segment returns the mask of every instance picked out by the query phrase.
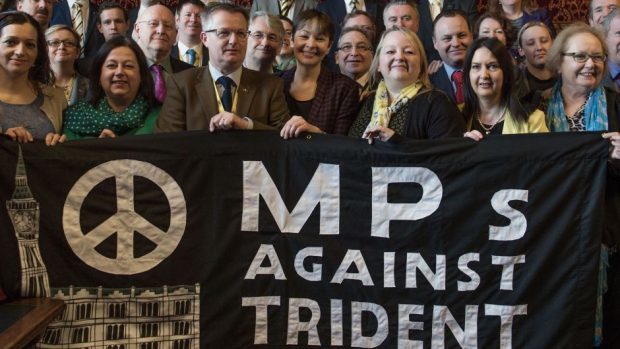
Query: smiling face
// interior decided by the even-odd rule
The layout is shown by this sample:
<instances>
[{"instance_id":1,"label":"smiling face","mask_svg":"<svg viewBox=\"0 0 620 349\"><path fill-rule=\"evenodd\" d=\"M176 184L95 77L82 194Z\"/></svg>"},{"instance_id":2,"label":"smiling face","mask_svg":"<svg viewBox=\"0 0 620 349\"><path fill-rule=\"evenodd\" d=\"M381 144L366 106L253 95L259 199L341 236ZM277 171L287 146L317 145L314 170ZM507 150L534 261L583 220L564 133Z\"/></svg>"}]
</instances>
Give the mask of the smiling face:
<instances>
[{"instance_id":1,"label":"smiling face","mask_svg":"<svg viewBox=\"0 0 620 349\"><path fill-rule=\"evenodd\" d=\"M179 31L179 36L183 38L188 37L198 37L202 31L202 27L200 14L203 8L190 3L186 3L178 12L175 18L177 27Z\"/></svg>"},{"instance_id":2,"label":"smiling face","mask_svg":"<svg viewBox=\"0 0 620 349\"><path fill-rule=\"evenodd\" d=\"M471 31L469 29L466 19L458 15L453 17L442 17L435 23L433 40L435 49L438 51L443 62L454 68L461 68L464 61L467 48L471 45L473 38Z\"/></svg>"},{"instance_id":3,"label":"smiling face","mask_svg":"<svg viewBox=\"0 0 620 349\"><path fill-rule=\"evenodd\" d=\"M364 75L370 68L372 60L372 47L370 41L361 33L357 31L351 31L340 37L338 49L336 52L336 62L339 66L341 73L348 76L353 79L357 79Z\"/></svg>"},{"instance_id":4,"label":"smiling face","mask_svg":"<svg viewBox=\"0 0 620 349\"><path fill-rule=\"evenodd\" d=\"M251 33L248 39L248 49L246 54L252 59L257 62L264 63L273 63L277 54L279 53L282 47L282 38L278 32L274 29L270 28L265 17L260 16L255 18L249 28L250 33ZM258 34L262 34L263 38L262 39L253 37Z\"/></svg>"},{"instance_id":5,"label":"smiling face","mask_svg":"<svg viewBox=\"0 0 620 349\"><path fill-rule=\"evenodd\" d=\"M73 63L79 56L79 51L77 48L77 42L75 36L68 30L61 29L50 34L46 37L48 44L48 53L51 64L58 63L69 62ZM63 43L62 44L54 47L56 43Z\"/></svg>"},{"instance_id":6,"label":"smiling face","mask_svg":"<svg viewBox=\"0 0 620 349\"><path fill-rule=\"evenodd\" d=\"M285 57L289 57L293 54L292 39L293 26L287 21L285 20L281 20L281 22L284 28L285 35L283 39L283 42L281 50L279 54Z\"/></svg>"},{"instance_id":7,"label":"smiling face","mask_svg":"<svg viewBox=\"0 0 620 349\"><path fill-rule=\"evenodd\" d=\"M23 24L14 24L8 25L2 29L0 37L0 66L1 74L9 76L13 78L27 75L30 69L33 65L36 59L38 53L37 44L37 33L35 28L29 23Z\"/></svg>"},{"instance_id":8,"label":"smiling face","mask_svg":"<svg viewBox=\"0 0 620 349\"><path fill-rule=\"evenodd\" d=\"M576 62L571 56L563 56L561 65L559 69L562 79L563 86L571 87L580 90L584 92L588 92L597 87L601 81L605 66L605 62L595 62L589 57L585 62L581 63ZM567 40L563 53L579 53L591 55L604 55L604 51L600 41L593 35L589 33L578 33Z\"/></svg>"},{"instance_id":9,"label":"smiling face","mask_svg":"<svg viewBox=\"0 0 620 349\"><path fill-rule=\"evenodd\" d=\"M592 0L590 4L590 13L589 22L590 26L600 29L602 29L602 25L604 20L606 16L616 8L620 6L620 0Z\"/></svg>"},{"instance_id":10,"label":"smiling face","mask_svg":"<svg viewBox=\"0 0 620 349\"><path fill-rule=\"evenodd\" d=\"M548 30L544 27L535 24L524 31L521 36L521 46L519 49L520 53L525 56L527 64L538 69L543 69L545 64L548 52L552 45L553 41Z\"/></svg>"},{"instance_id":11,"label":"smiling face","mask_svg":"<svg viewBox=\"0 0 620 349\"><path fill-rule=\"evenodd\" d=\"M485 47L481 47L477 49L472 58L471 65L469 73L469 77L473 91L481 99L486 99L498 103L501 99L501 93L503 85L504 74L497 59L489 49Z\"/></svg>"},{"instance_id":12,"label":"smiling face","mask_svg":"<svg viewBox=\"0 0 620 349\"><path fill-rule=\"evenodd\" d=\"M379 57L378 72L380 72L387 85L399 88L407 86L418 80L421 70L421 59L418 47L401 32L395 31L389 33L384 37Z\"/></svg>"},{"instance_id":13,"label":"smiling face","mask_svg":"<svg viewBox=\"0 0 620 349\"><path fill-rule=\"evenodd\" d=\"M478 35L480 37L496 38L500 41L506 46L506 35L500 23L496 20L492 18L485 18L480 24Z\"/></svg>"},{"instance_id":14,"label":"smiling face","mask_svg":"<svg viewBox=\"0 0 620 349\"><path fill-rule=\"evenodd\" d=\"M103 90L111 104L128 106L135 99L140 87L141 80L137 58L133 51L128 47L118 47L110 51L102 66L100 78L100 83Z\"/></svg>"},{"instance_id":15,"label":"smiling face","mask_svg":"<svg viewBox=\"0 0 620 349\"><path fill-rule=\"evenodd\" d=\"M318 66L329 51L331 43L327 34L318 32L318 25L312 21L308 21L302 28L300 28L295 32L293 40L293 45L295 57L298 65L314 66Z\"/></svg>"},{"instance_id":16,"label":"smiling face","mask_svg":"<svg viewBox=\"0 0 620 349\"><path fill-rule=\"evenodd\" d=\"M172 47L176 40L176 30L174 16L168 8L162 5L154 5L147 8L141 16L140 21L136 23L136 27L138 39L138 43L147 58L155 62L157 62L170 55Z\"/></svg>"},{"instance_id":17,"label":"smiling face","mask_svg":"<svg viewBox=\"0 0 620 349\"><path fill-rule=\"evenodd\" d=\"M247 37L241 38L235 33L240 32L247 32L248 24L244 16L240 13L230 13L224 10L218 10L210 15L208 26L203 29L206 31L213 30L225 30L231 33L227 38L219 38L215 31L211 31L208 33L204 32L200 35L203 43L208 49L210 62L225 75L238 69L242 65L247 49Z\"/></svg>"}]
</instances>

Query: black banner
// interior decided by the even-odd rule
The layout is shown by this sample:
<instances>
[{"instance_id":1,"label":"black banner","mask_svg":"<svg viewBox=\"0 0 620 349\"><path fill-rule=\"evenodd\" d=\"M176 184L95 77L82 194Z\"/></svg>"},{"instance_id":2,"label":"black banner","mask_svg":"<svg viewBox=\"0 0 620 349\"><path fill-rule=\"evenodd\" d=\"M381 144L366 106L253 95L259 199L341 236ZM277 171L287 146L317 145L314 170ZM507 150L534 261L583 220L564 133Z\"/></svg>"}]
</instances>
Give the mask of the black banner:
<instances>
[{"instance_id":1,"label":"black banner","mask_svg":"<svg viewBox=\"0 0 620 349\"><path fill-rule=\"evenodd\" d=\"M315 135L285 142L271 132L189 133L71 142L53 147L0 140L0 198L8 208L0 213L0 285L9 296L51 296L64 299L68 306L61 318L50 326L42 338L41 348L60 348L76 342L83 348L115 346L130 348L230 348L303 346L373 348L587 348L592 342L608 144L597 134L561 134L490 137L478 143L464 139L412 142L406 145L376 144L344 137Z\"/></svg>"}]
</instances>

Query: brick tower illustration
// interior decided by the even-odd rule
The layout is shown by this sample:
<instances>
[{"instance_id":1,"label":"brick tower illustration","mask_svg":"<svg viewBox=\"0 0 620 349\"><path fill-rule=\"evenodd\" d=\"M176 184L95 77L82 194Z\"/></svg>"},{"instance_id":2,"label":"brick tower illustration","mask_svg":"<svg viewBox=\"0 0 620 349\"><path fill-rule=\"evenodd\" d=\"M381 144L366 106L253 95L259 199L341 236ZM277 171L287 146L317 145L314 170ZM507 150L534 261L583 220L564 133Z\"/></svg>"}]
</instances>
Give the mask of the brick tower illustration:
<instances>
[{"instance_id":1,"label":"brick tower illustration","mask_svg":"<svg viewBox=\"0 0 620 349\"><path fill-rule=\"evenodd\" d=\"M34 198L28 186L26 171L21 148L20 146L15 177L15 188L11 199L6 202L7 210L14 228L18 243L20 259L21 273L21 297L46 297L50 296L50 291L49 280L46 267L41 256L39 245L39 204Z\"/></svg>"}]
</instances>

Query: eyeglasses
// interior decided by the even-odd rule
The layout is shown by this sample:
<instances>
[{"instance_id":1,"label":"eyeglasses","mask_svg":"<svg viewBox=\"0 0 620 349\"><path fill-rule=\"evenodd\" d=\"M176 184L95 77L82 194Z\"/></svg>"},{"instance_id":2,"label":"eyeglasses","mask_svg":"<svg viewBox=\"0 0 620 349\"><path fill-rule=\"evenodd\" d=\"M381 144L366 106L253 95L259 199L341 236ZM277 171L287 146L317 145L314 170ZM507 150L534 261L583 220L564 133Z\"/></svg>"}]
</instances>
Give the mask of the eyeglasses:
<instances>
[{"instance_id":1,"label":"eyeglasses","mask_svg":"<svg viewBox=\"0 0 620 349\"><path fill-rule=\"evenodd\" d=\"M59 45L63 45L68 48L73 48L77 46L77 45L74 41L68 40L49 40L51 41L47 41L48 46L56 48L61 46Z\"/></svg>"},{"instance_id":2,"label":"eyeglasses","mask_svg":"<svg viewBox=\"0 0 620 349\"><path fill-rule=\"evenodd\" d=\"M373 48L363 44L354 45L346 44L342 46L337 49L345 53L349 53L352 51L353 47L358 51L364 52L373 50L371 49Z\"/></svg>"},{"instance_id":3,"label":"eyeglasses","mask_svg":"<svg viewBox=\"0 0 620 349\"><path fill-rule=\"evenodd\" d=\"M138 23L146 23L147 26L152 29L158 28L161 24L165 30L171 30L175 29L175 24L173 23L156 20L149 20L147 21L141 21Z\"/></svg>"},{"instance_id":4,"label":"eyeglasses","mask_svg":"<svg viewBox=\"0 0 620 349\"><path fill-rule=\"evenodd\" d=\"M274 34L267 34L260 31L253 31L249 33L251 37L256 40L261 41L266 37L268 41L272 42L273 43L277 43L282 42L282 40L278 35Z\"/></svg>"},{"instance_id":5,"label":"eyeglasses","mask_svg":"<svg viewBox=\"0 0 620 349\"><path fill-rule=\"evenodd\" d=\"M604 63L606 60L607 56L603 54L590 54L584 53L570 52L569 52L561 54L564 56L571 56L574 60L575 62L580 63L584 63L589 59L591 58L594 63Z\"/></svg>"},{"instance_id":6,"label":"eyeglasses","mask_svg":"<svg viewBox=\"0 0 620 349\"><path fill-rule=\"evenodd\" d=\"M227 40L234 34L236 35L237 39L242 40L243 40L247 39L248 35L250 32L249 31L241 30L219 29L213 29L204 31L206 33L215 33L218 39Z\"/></svg>"}]
</instances>

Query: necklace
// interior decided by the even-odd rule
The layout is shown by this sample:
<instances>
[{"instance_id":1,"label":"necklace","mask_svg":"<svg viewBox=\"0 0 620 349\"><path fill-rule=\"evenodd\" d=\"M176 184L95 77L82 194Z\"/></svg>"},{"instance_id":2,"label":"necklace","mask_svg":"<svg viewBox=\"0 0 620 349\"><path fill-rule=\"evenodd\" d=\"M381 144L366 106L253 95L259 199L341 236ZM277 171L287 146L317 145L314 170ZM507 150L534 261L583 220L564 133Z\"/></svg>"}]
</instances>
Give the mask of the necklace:
<instances>
[{"instance_id":1,"label":"necklace","mask_svg":"<svg viewBox=\"0 0 620 349\"><path fill-rule=\"evenodd\" d=\"M63 86L56 85L56 87L62 88L64 90L64 94L66 98L66 99L68 103L71 97L72 88L74 80L74 77L71 77L68 82L67 85Z\"/></svg>"},{"instance_id":2,"label":"necklace","mask_svg":"<svg viewBox=\"0 0 620 349\"><path fill-rule=\"evenodd\" d=\"M477 113L477 120L479 124L484 130L486 135L489 135L494 127L499 123L504 120L504 117L507 109L507 105L506 105L503 110L499 118L492 124L488 126L483 123L480 118L480 112Z\"/></svg>"}]
</instances>

